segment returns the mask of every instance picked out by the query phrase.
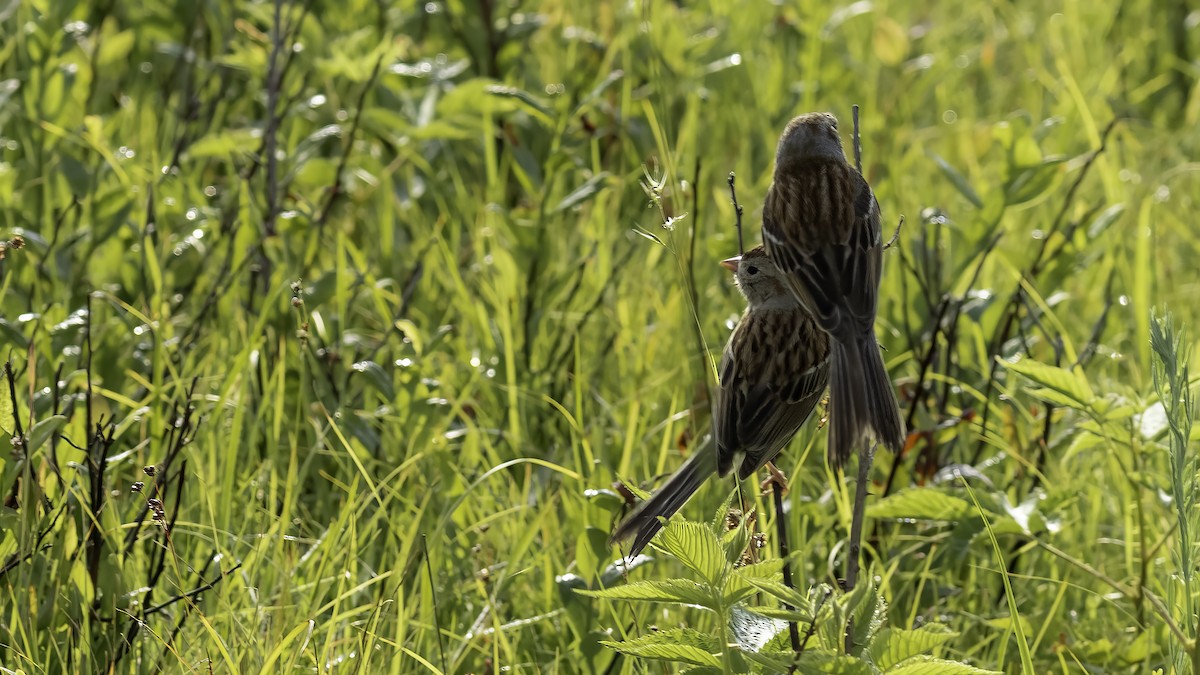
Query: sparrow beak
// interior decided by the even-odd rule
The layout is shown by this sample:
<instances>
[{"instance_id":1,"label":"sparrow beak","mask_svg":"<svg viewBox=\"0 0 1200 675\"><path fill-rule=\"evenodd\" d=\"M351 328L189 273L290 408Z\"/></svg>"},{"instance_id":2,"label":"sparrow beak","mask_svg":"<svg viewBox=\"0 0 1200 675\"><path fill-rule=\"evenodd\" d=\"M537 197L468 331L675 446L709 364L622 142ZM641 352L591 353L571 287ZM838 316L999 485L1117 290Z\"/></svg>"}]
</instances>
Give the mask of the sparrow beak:
<instances>
[{"instance_id":1,"label":"sparrow beak","mask_svg":"<svg viewBox=\"0 0 1200 675\"><path fill-rule=\"evenodd\" d=\"M720 265L731 272L736 272L741 258L740 255L726 259L720 262Z\"/></svg>"}]
</instances>

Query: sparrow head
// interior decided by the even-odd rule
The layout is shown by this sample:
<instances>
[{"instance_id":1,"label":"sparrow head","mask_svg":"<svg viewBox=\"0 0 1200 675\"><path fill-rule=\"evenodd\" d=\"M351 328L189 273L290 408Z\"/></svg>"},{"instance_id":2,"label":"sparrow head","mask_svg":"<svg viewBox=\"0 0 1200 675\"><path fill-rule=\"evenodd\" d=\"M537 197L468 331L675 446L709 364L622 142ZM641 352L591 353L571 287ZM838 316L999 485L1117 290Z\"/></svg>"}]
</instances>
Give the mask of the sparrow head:
<instances>
[{"instance_id":1,"label":"sparrow head","mask_svg":"<svg viewBox=\"0 0 1200 675\"><path fill-rule=\"evenodd\" d=\"M746 299L751 309L794 309L798 304L787 285L784 275L769 257L762 246L758 246L741 255L722 261L721 265L735 274L735 281L740 291Z\"/></svg>"},{"instance_id":2,"label":"sparrow head","mask_svg":"<svg viewBox=\"0 0 1200 675\"><path fill-rule=\"evenodd\" d=\"M829 113L814 112L800 115L791 120L785 129L778 143L776 157L776 172L785 171L790 167L808 161L818 159L827 159L844 160L845 156L838 130L836 117Z\"/></svg>"}]
</instances>

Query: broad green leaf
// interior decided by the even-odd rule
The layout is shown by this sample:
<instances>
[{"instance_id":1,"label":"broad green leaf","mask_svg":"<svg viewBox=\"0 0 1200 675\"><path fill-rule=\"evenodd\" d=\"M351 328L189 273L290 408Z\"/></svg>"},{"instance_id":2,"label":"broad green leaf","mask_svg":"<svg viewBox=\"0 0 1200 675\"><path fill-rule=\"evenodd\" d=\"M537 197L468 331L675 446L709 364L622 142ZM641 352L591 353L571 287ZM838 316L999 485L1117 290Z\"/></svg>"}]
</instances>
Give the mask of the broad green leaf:
<instances>
[{"instance_id":1,"label":"broad green leaf","mask_svg":"<svg viewBox=\"0 0 1200 675\"><path fill-rule=\"evenodd\" d=\"M888 675L1000 675L999 671L986 670L958 662L922 655L908 660L894 668L884 671Z\"/></svg>"},{"instance_id":2,"label":"broad green leaf","mask_svg":"<svg viewBox=\"0 0 1200 675\"><path fill-rule=\"evenodd\" d=\"M1070 401L1070 407L1086 411L1095 397L1086 377L1081 370L1069 370L1045 364L1026 358L1022 358L1016 361L998 360L1005 368L1033 382L1065 396L1063 400Z\"/></svg>"},{"instance_id":3,"label":"broad green leaf","mask_svg":"<svg viewBox=\"0 0 1200 675\"><path fill-rule=\"evenodd\" d=\"M726 603L736 602L755 592L756 588L748 581L752 579L771 580L779 578L783 564L783 559L774 558L769 560L754 564L735 568L731 574L726 577L724 591Z\"/></svg>"},{"instance_id":4,"label":"broad green leaf","mask_svg":"<svg viewBox=\"0 0 1200 675\"><path fill-rule=\"evenodd\" d=\"M607 533L596 527L587 527L580 534L576 541L575 557L578 573L584 578L590 580L595 579L601 570L601 562L608 556Z\"/></svg>"},{"instance_id":5,"label":"broad green leaf","mask_svg":"<svg viewBox=\"0 0 1200 675\"><path fill-rule=\"evenodd\" d=\"M927 652L955 638L959 635L942 624L931 623L914 630L887 627L881 630L869 649L872 662L878 667L885 670L910 658Z\"/></svg>"},{"instance_id":6,"label":"broad green leaf","mask_svg":"<svg viewBox=\"0 0 1200 675\"><path fill-rule=\"evenodd\" d=\"M883 14L879 14L872 35L872 44L874 48L874 54L883 65L892 66L900 64L908 54L910 41L907 32L899 23Z\"/></svg>"},{"instance_id":7,"label":"broad green leaf","mask_svg":"<svg viewBox=\"0 0 1200 675\"><path fill-rule=\"evenodd\" d=\"M744 577L743 580L752 586L774 597L784 603L800 610L811 612L811 603L808 597L797 590L788 587L782 583L773 579L763 579L752 577Z\"/></svg>"},{"instance_id":8,"label":"broad green leaf","mask_svg":"<svg viewBox=\"0 0 1200 675\"><path fill-rule=\"evenodd\" d=\"M972 513L973 509L967 501L955 496L950 495L938 488L925 487L905 489L866 508L866 515L872 518L930 520L951 522L960 520Z\"/></svg>"},{"instance_id":9,"label":"broad green leaf","mask_svg":"<svg viewBox=\"0 0 1200 675\"><path fill-rule=\"evenodd\" d=\"M824 649L813 649L810 645L796 661L797 667L795 672L803 674L820 673L843 675L873 675L874 671L868 663L860 659ZM769 669L765 672L786 672L791 663L792 655L786 652L768 652L757 654L748 653L743 656ZM783 669L778 669L781 664Z\"/></svg>"},{"instance_id":10,"label":"broad green leaf","mask_svg":"<svg viewBox=\"0 0 1200 675\"><path fill-rule=\"evenodd\" d=\"M102 41L96 60L98 67L104 67L127 59L134 45L134 31L127 30L105 36Z\"/></svg>"},{"instance_id":11,"label":"broad green leaf","mask_svg":"<svg viewBox=\"0 0 1200 675\"><path fill-rule=\"evenodd\" d=\"M37 422L30 431L28 435L29 439L26 450L30 455L34 452L52 436L56 432L60 430L64 427L68 419L63 415L53 415Z\"/></svg>"},{"instance_id":12,"label":"broad green leaf","mask_svg":"<svg viewBox=\"0 0 1200 675\"><path fill-rule=\"evenodd\" d=\"M788 621L800 624L809 624L813 622L813 618L812 613L793 610L789 610L780 607L752 606L746 610L768 618L787 622Z\"/></svg>"},{"instance_id":13,"label":"broad green leaf","mask_svg":"<svg viewBox=\"0 0 1200 675\"><path fill-rule=\"evenodd\" d=\"M714 532L703 524L687 521L670 522L659 537L660 545L669 553L697 573L706 581L715 586L719 585L727 564L723 550Z\"/></svg>"},{"instance_id":14,"label":"broad green leaf","mask_svg":"<svg viewBox=\"0 0 1200 675\"><path fill-rule=\"evenodd\" d=\"M581 594L600 598L620 600L677 603L707 608L716 606L716 598L712 588L708 585L685 579L666 579L668 580L641 581L599 590L579 590Z\"/></svg>"},{"instance_id":15,"label":"broad green leaf","mask_svg":"<svg viewBox=\"0 0 1200 675\"><path fill-rule=\"evenodd\" d=\"M860 656L871 643L886 618L886 603L877 591L872 580L868 578L860 580L856 587L842 599L847 613L846 619L851 622L851 633L855 656Z\"/></svg>"},{"instance_id":16,"label":"broad green leaf","mask_svg":"<svg viewBox=\"0 0 1200 675\"><path fill-rule=\"evenodd\" d=\"M692 629L672 629L651 634L625 641L602 641L601 643L625 654L659 660L678 662L698 666L720 667L721 661L713 654L720 646L715 637Z\"/></svg>"}]
</instances>

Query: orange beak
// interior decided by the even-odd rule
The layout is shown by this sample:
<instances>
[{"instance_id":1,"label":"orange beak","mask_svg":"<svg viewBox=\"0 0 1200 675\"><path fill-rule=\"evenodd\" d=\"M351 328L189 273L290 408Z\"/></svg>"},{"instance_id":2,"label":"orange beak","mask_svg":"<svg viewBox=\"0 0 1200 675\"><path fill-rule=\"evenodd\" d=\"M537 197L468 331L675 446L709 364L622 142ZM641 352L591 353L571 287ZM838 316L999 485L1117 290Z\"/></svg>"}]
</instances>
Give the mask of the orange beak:
<instances>
[{"instance_id":1,"label":"orange beak","mask_svg":"<svg viewBox=\"0 0 1200 675\"><path fill-rule=\"evenodd\" d=\"M741 258L741 255L729 258L722 261L719 264L731 272L736 272Z\"/></svg>"}]
</instances>

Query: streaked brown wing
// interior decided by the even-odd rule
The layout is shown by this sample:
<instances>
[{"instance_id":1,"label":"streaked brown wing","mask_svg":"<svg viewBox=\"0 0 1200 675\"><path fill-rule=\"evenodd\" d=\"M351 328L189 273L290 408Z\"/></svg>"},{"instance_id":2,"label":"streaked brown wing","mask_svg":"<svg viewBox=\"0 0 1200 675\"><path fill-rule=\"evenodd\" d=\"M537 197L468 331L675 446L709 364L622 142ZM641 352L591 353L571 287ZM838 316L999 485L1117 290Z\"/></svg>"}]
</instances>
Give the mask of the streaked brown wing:
<instances>
[{"instance_id":1,"label":"streaked brown wing","mask_svg":"<svg viewBox=\"0 0 1200 675\"><path fill-rule=\"evenodd\" d=\"M723 475L736 467L740 479L747 477L778 454L809 417L825 388L828 378L828 339L801 310L792 312L755 312L744 317L726 349L720 369L721 383L714 412L720 470ZM778 344L771 344L772 336L789 336L794 341L781 350Z\"/></svg>"},{"instance_id":2,"label":"streaked brown wing","mask_svg":"<svg viewBox=\"0 0 1200 675\"><path fill-rule=\"evenodd\" d=\"M793 291L823 329L833 335L853 336L873 330L881 265L881 240L879 207L867 182L853 167L826 165L807 169L797 175L778 177L764 208L764 242L771 257L786 272ZM826 191L822 198L806 194L814 190Z\"/></svg>"}]
</instances>

